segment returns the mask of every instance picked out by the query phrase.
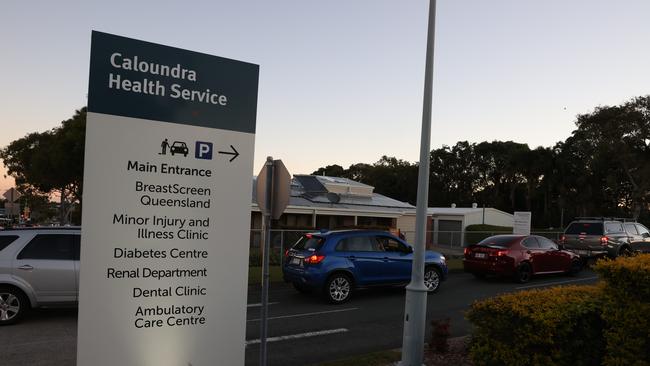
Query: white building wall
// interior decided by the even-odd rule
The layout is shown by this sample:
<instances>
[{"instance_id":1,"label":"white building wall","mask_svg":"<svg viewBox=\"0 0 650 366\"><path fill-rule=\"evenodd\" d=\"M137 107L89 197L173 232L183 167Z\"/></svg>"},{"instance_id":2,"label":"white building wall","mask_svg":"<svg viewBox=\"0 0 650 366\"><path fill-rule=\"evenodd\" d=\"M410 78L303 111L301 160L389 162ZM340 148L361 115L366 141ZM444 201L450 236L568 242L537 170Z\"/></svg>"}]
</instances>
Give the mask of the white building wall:
<instances>
[{"instance_id":1,"label":"white building wall","mask_svg":"<svg viewBox=\"0 0 650 366\"><path fill-rule=\"evenodd\" d=\"M414 243L415 239L415 232L416 218L415 214L408 214L401 216L396 219L396 226L405 236L405 240L410 243Z\"/></svg>"},{"instance_id":2,"label":"white building wall","mask_svg":"<svg viewBox=\"0 0 650 366\"><path fill-rule=\"evenodd\" d=\"M470 225L477 225L482 224L483 216L482 211L478 212L474 212L468 213L465 216L465 224L463 227L463 229ZM488 212L486 208L486 218L485 223L488 224Z\"/></svg>"},{"instance_id":3,"label":"white building wall","mask_svg":"<svg viewBox=\"0 0 650 366\"><path fill-rule=\"evenodd\" d=\"M501 226L512 227L514 222L514 215L495 209L491 208L485 208L485 224L488 225ZM483 224L483 213L482 208L481 210L468 213L465 216L465 223L464 227L471 225L476 225Z\"/></svg>"},{"instance_id":4,"label":"white building wall","mask_svg":"<svg viewBox=\"0 0 650 366\"><path fill-rule=\"evenodd\" d=\"M514 215L498 210L491 208L486 210L486 223L490 225L512 227L514 224ZM489 221L488 219L489 216Z\"/></svg>"}]
</instances>

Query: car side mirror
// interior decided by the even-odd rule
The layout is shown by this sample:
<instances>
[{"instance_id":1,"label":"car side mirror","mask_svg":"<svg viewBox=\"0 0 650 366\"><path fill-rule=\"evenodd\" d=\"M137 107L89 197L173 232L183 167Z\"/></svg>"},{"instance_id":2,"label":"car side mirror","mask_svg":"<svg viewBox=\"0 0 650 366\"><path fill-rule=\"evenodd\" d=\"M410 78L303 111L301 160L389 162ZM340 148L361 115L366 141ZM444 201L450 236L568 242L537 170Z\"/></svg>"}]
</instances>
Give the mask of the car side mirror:
<instances>
[{"instance_id":1,"label":"car side mirror","mask_svg":"<svg viewBox=\"0 0 650 366\"><path fill-rule=\"evenodd\" d=\"M650 233L646 232L645 231L642 235L643 238L650 238Z\"/></svg>"},{"instance_id":2,"label":"car side mirror","mask_svg":"<svg viewBox=\"0 0 650 366\"><path fill-rule=\"evenodd\" d=\"M408 246L406 250L406 253L413 253L414 251L413 247L409 246Z\"/></svg>"}]
</instances>

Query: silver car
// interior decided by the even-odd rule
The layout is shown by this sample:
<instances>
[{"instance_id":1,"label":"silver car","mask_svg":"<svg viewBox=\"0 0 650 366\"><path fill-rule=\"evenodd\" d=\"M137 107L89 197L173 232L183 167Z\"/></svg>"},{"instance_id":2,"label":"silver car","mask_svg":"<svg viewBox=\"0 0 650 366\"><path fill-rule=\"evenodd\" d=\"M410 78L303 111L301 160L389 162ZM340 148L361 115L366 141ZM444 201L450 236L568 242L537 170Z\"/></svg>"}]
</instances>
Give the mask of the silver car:
<instances>
[{"instance_id":1,"label":"silver car","mask_svg":"<svg viewBox=\"0 0 650 366\"><path fill-rule=\"evenodd\" d=\"M57 306L74 306L78 300L80 236L81 231L79 227L67 227L55 228L40 228L18 229L0 231L0 325L5 325L17 322L30 308Z\"/></svg>"}]
</instances>

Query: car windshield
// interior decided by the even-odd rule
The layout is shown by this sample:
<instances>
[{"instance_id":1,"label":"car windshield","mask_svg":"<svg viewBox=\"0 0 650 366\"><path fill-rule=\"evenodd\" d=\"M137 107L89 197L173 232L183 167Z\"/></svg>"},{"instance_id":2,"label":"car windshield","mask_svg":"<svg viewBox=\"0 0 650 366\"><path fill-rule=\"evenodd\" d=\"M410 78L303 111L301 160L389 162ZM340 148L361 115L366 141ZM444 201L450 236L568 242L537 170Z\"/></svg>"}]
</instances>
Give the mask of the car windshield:
<instances>
[{"instance_id":1,"label":"car windshield","mask_svg":"<svg viewBox=\"0 0 650 366\"><path fill-rule=\"evenodd\" d=\"M603 235L603 223L575 223L571 223L567 229L566 228L565 234L572 235Z\"/></svg>"},{"instance_id":2,"label":"car windshield","mask_svg":"<svg viewBox=\"0 0 650 366\"><path fill-rule=\"evenodd\" d=\"M476 245L507 248L511 245L514 240L518 238L518 236L508 235L504 235L502 236L495 236L489 237L481 241Z\"/></svg>"},{"instance_id":3,"label":"car windshield","mask_svg":"<svg viewBox=\"0 0 650 366\"><path fill-rule=\"evenodd\" d=\"M322 237L315 236L308 234L301 237L296 243L293 247L293 249L298 250L312 250L314 251L319 249L324 241Z\"/></svg>"}]
</instances>

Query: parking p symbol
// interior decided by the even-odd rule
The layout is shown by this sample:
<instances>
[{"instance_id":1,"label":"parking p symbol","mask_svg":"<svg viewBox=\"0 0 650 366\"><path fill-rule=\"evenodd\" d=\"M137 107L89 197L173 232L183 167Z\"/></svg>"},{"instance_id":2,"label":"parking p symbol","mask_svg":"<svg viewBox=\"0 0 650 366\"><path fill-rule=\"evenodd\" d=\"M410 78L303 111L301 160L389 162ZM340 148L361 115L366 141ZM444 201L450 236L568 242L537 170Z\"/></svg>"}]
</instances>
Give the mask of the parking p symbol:
<instances>
[{"instance_id":1,"label":"parking p symbol","mask_svg":"<svg viewBox=\"0 0 650 366\"><path fill-rule=\"evenodd\" d=\"M198 159L203 159L210 160L212 159L213 151L213 144L210 142L206 142L196 141L195 150L195 157Z\"/></svg>"}]
</instances>

